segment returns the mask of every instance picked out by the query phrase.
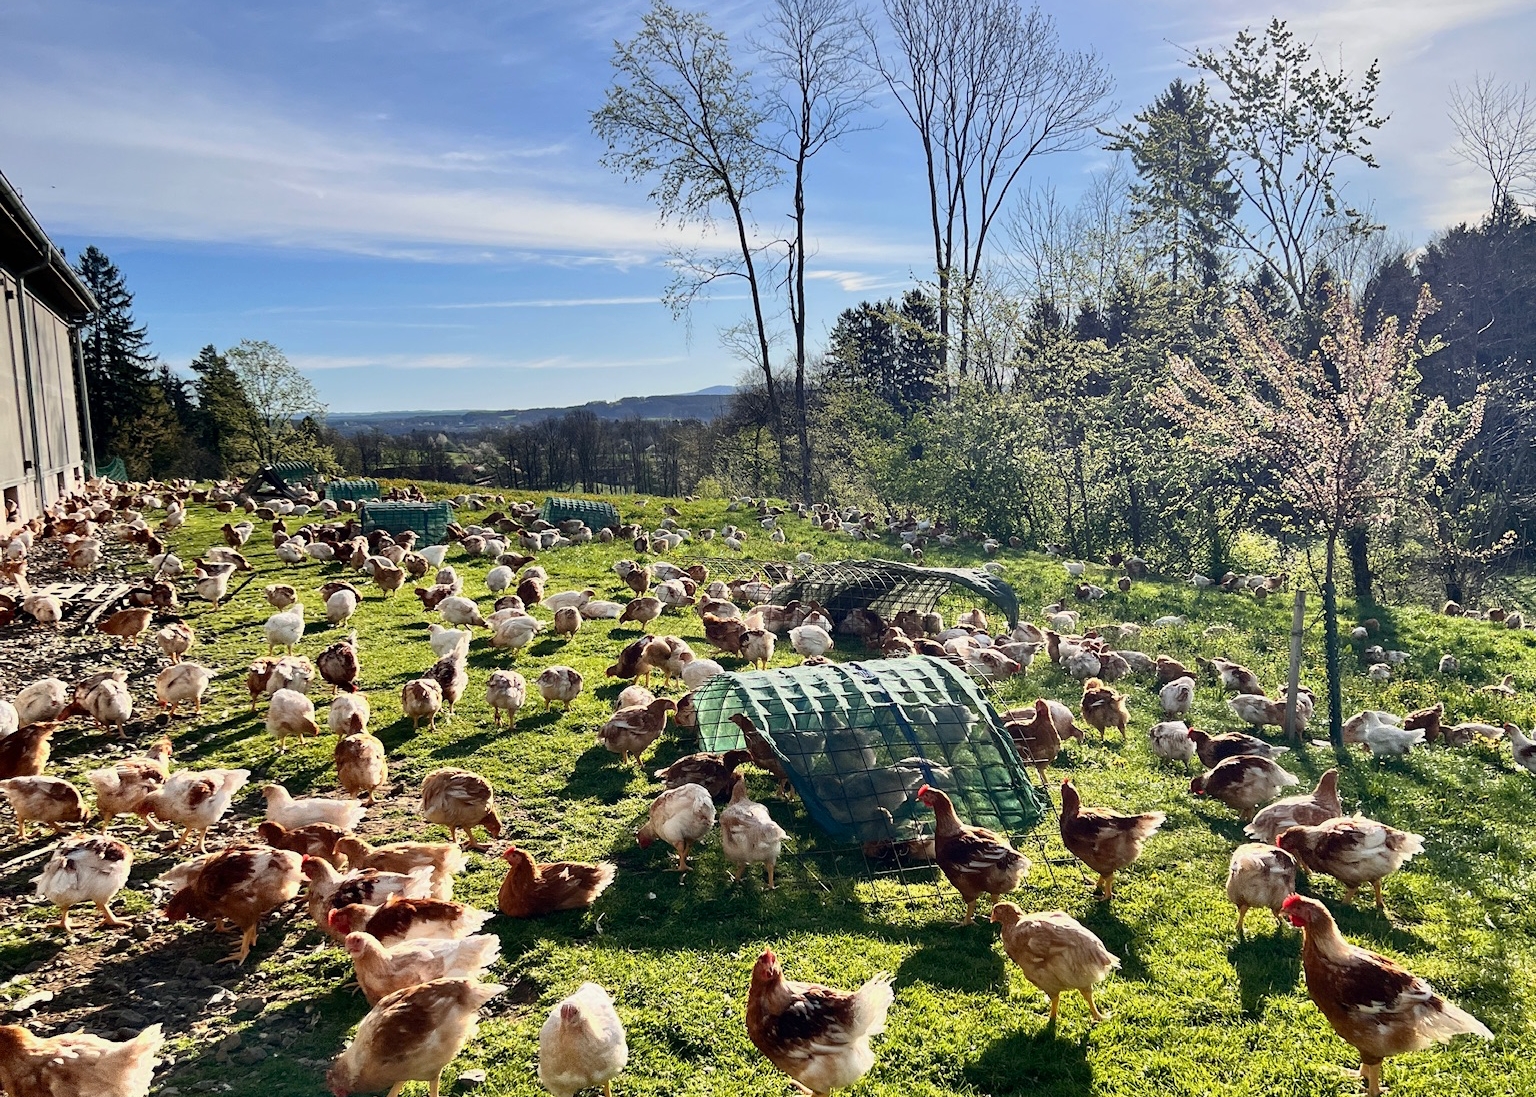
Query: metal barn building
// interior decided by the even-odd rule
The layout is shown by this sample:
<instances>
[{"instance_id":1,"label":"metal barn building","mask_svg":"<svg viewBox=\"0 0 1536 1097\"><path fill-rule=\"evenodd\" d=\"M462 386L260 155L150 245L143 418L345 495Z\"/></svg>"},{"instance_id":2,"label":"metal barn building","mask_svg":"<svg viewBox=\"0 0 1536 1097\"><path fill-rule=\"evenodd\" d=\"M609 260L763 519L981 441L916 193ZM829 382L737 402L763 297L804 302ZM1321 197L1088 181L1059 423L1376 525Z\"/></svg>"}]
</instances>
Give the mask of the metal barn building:
<instances>
[{"instance_id":1,"label":"metal barn building","mask_svg":"<svg viewBox=\"0 0 1536 1097\"><path fill-rule=\"evenodd\" d=\"M85 480L92 466L89 439L81 439L83 385L76 326L96 309L94 300L62 254L31 215L10 183L0 174L0 390L0 486L5 510L0 527L26 520Z\"/></svg>"}]
</instances>

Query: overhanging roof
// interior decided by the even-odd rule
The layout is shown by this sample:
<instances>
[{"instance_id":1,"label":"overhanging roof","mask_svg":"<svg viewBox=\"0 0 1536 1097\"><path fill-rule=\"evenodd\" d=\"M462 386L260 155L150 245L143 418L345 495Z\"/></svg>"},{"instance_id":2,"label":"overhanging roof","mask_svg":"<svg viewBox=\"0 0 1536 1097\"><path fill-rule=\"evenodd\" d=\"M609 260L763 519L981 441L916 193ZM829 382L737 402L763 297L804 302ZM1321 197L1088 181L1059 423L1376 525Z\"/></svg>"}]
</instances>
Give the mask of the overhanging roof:
<instances>
[{"instance_id":1,"label":"overhanging roof","mask_svg":"<svg viewBox=\"0 0 1536 1097\"><path fill-rule=\"evenodd\" d=\"M0 268L15 276L25 275L28 291L65 320L78 321L96 311L97 305L89 290L78 277L63 254L54 244L26 207L21 197L4 175L0 173Z\"/></svg>"}]
</instances>

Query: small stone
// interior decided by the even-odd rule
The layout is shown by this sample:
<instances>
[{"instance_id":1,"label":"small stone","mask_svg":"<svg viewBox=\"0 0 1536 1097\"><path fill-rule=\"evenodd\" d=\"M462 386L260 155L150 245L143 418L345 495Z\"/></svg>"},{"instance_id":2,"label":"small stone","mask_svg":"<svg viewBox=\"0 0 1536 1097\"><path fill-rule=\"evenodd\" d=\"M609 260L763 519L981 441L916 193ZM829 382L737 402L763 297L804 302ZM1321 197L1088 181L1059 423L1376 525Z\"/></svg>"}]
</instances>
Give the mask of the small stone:
<instances>
[{"instance_id":1,"label":"small stone","mask_svg":"<svg viewBox=\"0 0 1536 1097\"><path fill-rule=\"evenodd\" d=\"M131 936L135 939L141 941L147 940L151 937L153 932L150 926L140 923L133 926L130 931Z\"/></svg>"},{"instance_id":2,"label":"small stone","mask_svg":"<svg viewBox=\"0 0 1536 1097\"><path fill-rule=\"evenodd\" d=\"M240 1033L231 1033L218 1042L216 1049L220 1051L231 1052L239 1049L242 1044L242 1038Z\"/></svg>"},{"instance_id":3,"label":"small stone","mask_svg":"<svg viewBox=\"0 0 1536 1097\"><path fill-rule=\"evenodd\" d=\"M459 1088L468 1089L476 1088L484 1084L487 1078L487 1072L483 1069L475 1069L462 1072L458 1077L456 1083Z\"/></svg>"},{"instance_id":4,"label":"small stone","mask_svg":"<svg viewBox=\"0 0 1536 1097\"><path fill-rule=\"evenodd\" d=\"M246 996L236 1000L234 1004L235 1011L241 1013L256 1013L261 1011L266 1003L263 998L252 996Z\"/></svg>"},{"instance_id":5,"label":"small stone","mask_svg":"<svg viewBox=\"0 0 1536 1097\"><path fill-rule=\"evenodd\" d=\"M267 1054L265 1050L259 1047L249 1047L240 1051L236 1058L239 1062L248 1065L253 1065L265 1059Z\"/></svg>"}]
</instances>

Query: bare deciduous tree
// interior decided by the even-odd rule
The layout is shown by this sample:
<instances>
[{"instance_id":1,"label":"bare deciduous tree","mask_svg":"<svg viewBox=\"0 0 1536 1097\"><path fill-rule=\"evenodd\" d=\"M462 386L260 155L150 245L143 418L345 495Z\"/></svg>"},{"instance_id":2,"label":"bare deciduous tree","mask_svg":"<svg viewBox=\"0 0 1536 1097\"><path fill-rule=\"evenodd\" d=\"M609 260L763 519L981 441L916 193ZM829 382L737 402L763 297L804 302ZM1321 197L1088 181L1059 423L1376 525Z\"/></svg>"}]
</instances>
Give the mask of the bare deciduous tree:
<instances>
[{"instance_id":1,"label":"bare deciduous tree","mask_svg":"<svg viewBox=\"0 0 1536 1097\"><path fill-rule=\"evenodd\" d=\"M655 180L650 196L665 222L713 224L718 207L727 209L736 248L727 256L680 250L673 255L674 281L666 297L676 312L684 312L722 278L742 278L747 284L751 308L752 360L762 374L774 422L783 420L772 367L764 285L767 246L758 241L751 211L752 199L777 183L782 174L760 138L767 114L752 86L749 74L736 68L725 36L711 27L703 15L678 10L662 0L655 0L634 39L616 44L612 62L616 77L603 106L592 115L593 130L608 146L602 163L631 181Z\"/></svg>"},{"instance_id":2,"label":"bare deciduous tree","mask_svg":"<svg viewBox=\"0 0 1536 1097\"><path fill-rule=\"evenodd\" d=\"M1488 174L1491 186L1491 208L1496 210L1520 196L1520 188L1536 181L1536 102L1531 95L1530 85L1497 80L1493 75L1475 74L1469 85L1452 84L1449 99L1449 114L1459 137L1452 151L1463 161Z\"/></svg>"},{"instance_id":3,"label":"bare deciduous tree","mask_svg":"<svg viewBox=\"0 0 1536 1097\"><path fill-rule=\"evenodd\" d=\"M810 502L812 461L806 389L807 327L806 273L808 254L805 182L810 160L852 130L856 116L865 108L872 83L861 51L862 39L857 14L842 0L774 0L767 15L765 33L757 47L778 85L773 115L780 132L772 150L786 162L793 189L786 286L789 317L794 340L796 424L800 450L800 489L802 498Z\"/></svg>"},{"instance_id":4,"label":"bare deciduous tree","mask_svg":"<svg viewBox=\"0 0 1536 1097\"><path fill-rule=\"evenodd\" d=\"M1061 47L1054 20L1037 7L1026 8L1017 0L884 0L894 45L881 50L877 35L871 32L877 70L918 132L925 156L942 335L949 338L951 311L961 313L961 342L968 302L981 274L986 246L1006 198L1027 163L1039 156L1084 148L1096 138L1096 127L1110 116L1112 79L1094 52L1072 52ZM958 361L964 370L963 346Z\"/></svg>"}]
</instances>

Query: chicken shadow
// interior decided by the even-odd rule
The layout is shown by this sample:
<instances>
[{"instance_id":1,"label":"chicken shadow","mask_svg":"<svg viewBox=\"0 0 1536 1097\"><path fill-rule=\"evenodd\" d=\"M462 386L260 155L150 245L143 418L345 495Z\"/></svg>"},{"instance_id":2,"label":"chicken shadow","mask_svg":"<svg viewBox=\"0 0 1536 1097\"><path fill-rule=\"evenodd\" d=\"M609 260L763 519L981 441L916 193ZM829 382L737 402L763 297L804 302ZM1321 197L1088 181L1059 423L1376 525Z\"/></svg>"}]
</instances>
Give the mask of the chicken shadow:
<instances>
[{"instance_id":1,"label":"chicken shadow","mask_svg":"<svg viewBox=\"0 0 1536 1097\"><path fill-rule=\"evenodd\" d=\"M1007 994L1008 978L1006 962L991 946L996 937L989 924L980 928L963 926L937 926L918 934L919 947L903 960L896 973L897 988L918 983L965 992L990 992Z\"/></svg>"},{"instance_id":2,"label":"chicken shadow","mask_svg":"<svg viewBox=\"0 0 1536 1097\"><path fill-rule=\"evenodd\" d=\"M651 762L645 767L636 767L632 761L626 766L620 757L599 744L589 748L579 756L560 795L568 799L594 799L604 804L614 804L625 797L629 783L638 770L648 775Z\"/></svg>"},{"instance_id":3,"label":"chicken shadow","mask_svg":"<svg viewBox=\"0 0 1536 1097\"><path fill-rule=\"evenodd\" d=\"M1093 1092L1093 1072L1087 1058L1090 1039L1089 1031L1073 1037L1061 1033L1058 1023L1032 1022L1030 1027L994 1040L964 1072L966 1078L978 1091L991 1094L1030 1093L1031 1097L1072 1096Z\"/></svg>"},{"instance_id":4,"label":"chicken shadow","mask_svg":"<svg viewBox=\"0 0 1536 1097\"><path fill-rule=\"evenodd\" d=\"M1236 940L1228 949L1227 956L1237 974L1243 1015L1250 1019L1260 1019L1270 998L1289 996L1295 992L1300 978L1300 942L1297 935L1272 924L1272 919L1263 910L1253 910L1250 915L1244 938Z\"/></svg>"},{"instance_id":5,"label":"chicken shadow","mask_svg":"<svg viewBox=\"0 0 1536 1097\"><path fill-rule=\"evenodd\" d=\"M1100 938L1107 949L1121 960L1119 971L1120 977L1124 979L1143 981L1149 978L1148 969L1140 957L1140 936L1134 928L1123 921L1115 911L1111 902L1097 901L1079 921Z\"/></svg>"}]
</instances>

